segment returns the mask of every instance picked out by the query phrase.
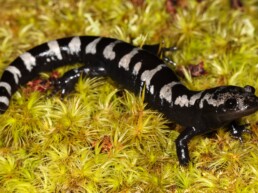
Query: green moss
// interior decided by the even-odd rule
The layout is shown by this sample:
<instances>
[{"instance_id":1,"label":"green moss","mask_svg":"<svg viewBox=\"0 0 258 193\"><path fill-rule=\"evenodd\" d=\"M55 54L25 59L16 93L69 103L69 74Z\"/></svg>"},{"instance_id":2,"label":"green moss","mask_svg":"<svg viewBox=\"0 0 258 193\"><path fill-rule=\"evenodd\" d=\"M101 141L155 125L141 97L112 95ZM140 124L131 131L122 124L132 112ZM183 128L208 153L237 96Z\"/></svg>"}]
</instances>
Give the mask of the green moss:
<instances>
[{"instance_id":1,"label":"green moss","mask_svg":"<svg viewBox=\"0 0 258 193\"><path fill-rule=\"evenodd\" d=\"M48 98L43 93L31 92L21 89L16 93L7 112L0 116L0 192L152 192L255 192L258 188L258 171L257 126L258 114L243 118L243 122L250 122L253 135L245 135L245 141L242 145L221 128L215 136L209 138L200 136L193 139L189 145L193 163L185 168L178 165L174 141L178 135L179 126L173 126L160 114L146 108L141 96L137 97L126 91L120 90L106 79L94 78L79 81L75 92L61 100L58 95ZM45 41L70 35L99 35L113 37L137 44L165 42L167 46L175 45L180 49L170 55L179 67L203 62L207 75L195 78L188 73L187 79L181 79L191 89L204 89L218 85L231 84L242 86L246 84L253 85L257 91L258 58L257 51L258 5L256 0L245 1L243 9L232 9L228 1L221 0L187 1L186 6L177 7L177 14L166 13L165 1L146 0L141 7L129 1L117 0L113 1L101 0L76 1L72 0L54 1L42 0L36 1L14 0L0 1L0 69L1 73L13 59L26 50ZM58 71L63 72L68 68L63 68Z\"/></svg>"}]
</instances>

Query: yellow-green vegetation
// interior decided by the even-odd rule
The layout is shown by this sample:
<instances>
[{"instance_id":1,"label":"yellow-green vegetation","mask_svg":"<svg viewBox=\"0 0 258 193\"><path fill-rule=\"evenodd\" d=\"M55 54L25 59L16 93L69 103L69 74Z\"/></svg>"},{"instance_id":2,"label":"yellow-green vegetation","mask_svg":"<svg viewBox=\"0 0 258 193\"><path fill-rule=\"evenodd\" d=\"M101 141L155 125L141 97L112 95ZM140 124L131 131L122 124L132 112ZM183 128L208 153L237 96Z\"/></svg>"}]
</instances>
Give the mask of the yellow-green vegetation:
<instances>
[{"instance_id":1,"label":"yellow-green vegetation","mask_svg":"<svg viewBox=\"0 0 258 193\"><path fill-rule=\"evenodd\" d=\"M58 95L48 98L46 93L28 92L23 88L16 93L7 112L0 116L0 192L5 193L18 192L22 193L83 192L97 193L102 192L196 192L221 192L230 193L256 192L258 188L258 114L244 118L242 122L250 122L253 134L244 136L244 144L232 139L226 131L221 129L211 137L198 136L190 142L189 147L193 163L186 167L179 167L174 142L179 133L180 126L169 123L162 115L147 108L143 101L143 96L136 96L117 87L111 82L101 78L79 80L75 92L61 100ZM128 0L64 0L60 1L40 0L31 1L23 0L0 0L0 73L17 56L32 47L49 40L66 36L79 35L98 35L118 38L138 45L165 42L166 47L175 45L180 49L170 55L177 64L176 68L181 67L186 76L182 80L190 89L205 89L211 87L230 84L242 86L249 84L258 89L258 0L245 0L243 8L233 9L227 0L204 0L200 2L193 0L184 1L184 5L176 7L176 13L168 13L165 1L147 0L138 4ZM185 65L203 63L207 75L194 78L188 73ZM58 71L62 72L68 68L63 68Z\"/></svg>"}]
</instances>

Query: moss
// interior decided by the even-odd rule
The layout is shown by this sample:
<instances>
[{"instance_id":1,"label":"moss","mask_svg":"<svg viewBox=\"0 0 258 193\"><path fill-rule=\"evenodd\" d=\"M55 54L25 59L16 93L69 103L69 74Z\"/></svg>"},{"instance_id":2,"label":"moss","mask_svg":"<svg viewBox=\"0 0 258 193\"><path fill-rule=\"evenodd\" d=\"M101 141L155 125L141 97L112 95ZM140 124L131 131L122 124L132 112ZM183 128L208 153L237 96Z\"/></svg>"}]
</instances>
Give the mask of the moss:
<instances>
[{"instance_id":1,"label":"moss","mask_svg":"<svg viewBox=\"0 0 258 193\"><path fill-rule=\"evenodd\" d=\"M178 135L179 126L172 125L160 114L146 108L141 96L137 97L126 91L120 90L105 79L96 78L79 81L75 92L60 100L59 94L47 99L47 94L20 89L15 95L7 112L0 116L0 192L145 192L254 192L258 189L257 126L258 114L244 118L243 121L250 122L253 135L245 135L245 144L240 144L221 128L213 137L196 137L189 144L193 163L185 168L178 165L174 141ZM75 35L97 35L113 37L137 44L165 42L167 46L176 45L179 50L169 55L177 64L174 68L203 62L207 75L193 78L186 69L187 79L181 79L191 89L204 89L218 85L231 84L242 86L246 84L252 85L257 89L258 58L257 51L258 5L256 0L245 2L242 8L232 9L228 1L221 0L187 1L176 7L176 13L168 13L165 1L147 0L143 2L117 0L113 1L101 0L76 1L72 0L55 1L41 0L35 1L9 0L1 4L0 13L0 68L1 72L13 59L26 50L45 41L61 37ZM63 72L68 68L62 68L59 72Z\"/></svg>"}]
</instances>

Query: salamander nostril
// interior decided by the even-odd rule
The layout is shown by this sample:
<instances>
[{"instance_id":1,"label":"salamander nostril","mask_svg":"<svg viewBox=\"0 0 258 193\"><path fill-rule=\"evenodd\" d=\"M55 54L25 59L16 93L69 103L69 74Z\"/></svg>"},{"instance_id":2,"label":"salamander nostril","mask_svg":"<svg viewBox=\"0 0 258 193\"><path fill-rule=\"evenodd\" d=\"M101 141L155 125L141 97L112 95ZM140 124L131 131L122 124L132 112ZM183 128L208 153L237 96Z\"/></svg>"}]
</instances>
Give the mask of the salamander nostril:
<instances>
[{"instance_id":1,"label":"salamander nostril","mask_svg":"<svg viewBox=\"0 0 258 193\"><path fill-rule=\"evenodd\" d=\"M246 85L244 88L245 92L251 93L254 94L255 92L255 88L249 85Z\"/></svg>"}]
</instances>

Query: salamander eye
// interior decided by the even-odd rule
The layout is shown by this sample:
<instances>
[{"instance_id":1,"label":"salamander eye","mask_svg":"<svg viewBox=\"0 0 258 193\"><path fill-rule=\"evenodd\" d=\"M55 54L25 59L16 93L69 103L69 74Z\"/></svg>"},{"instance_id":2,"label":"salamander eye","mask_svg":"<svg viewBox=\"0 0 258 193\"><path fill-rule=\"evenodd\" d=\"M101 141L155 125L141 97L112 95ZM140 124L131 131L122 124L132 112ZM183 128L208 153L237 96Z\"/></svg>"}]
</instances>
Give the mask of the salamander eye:
<instances>
[{"instance_id":1,"label":"salamander eye","mask_svg":"<svg viewBox=\"0 0 258 193\"><path fill-rule=\"evenodd\" d=\"M237 100L233 98L229 99L225 102L225 107L228 109L234 109L237 105Z\"/></svg>"}]
</instances>

